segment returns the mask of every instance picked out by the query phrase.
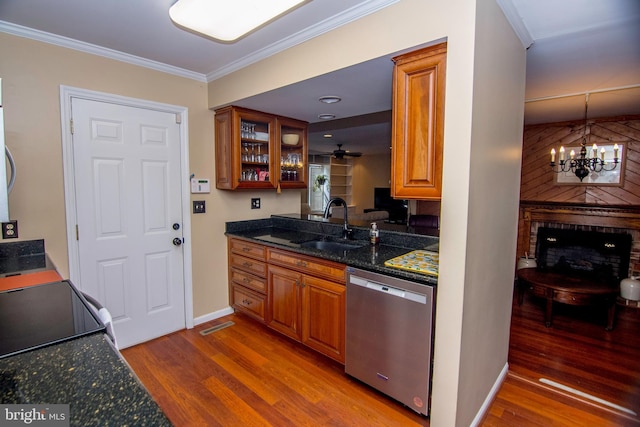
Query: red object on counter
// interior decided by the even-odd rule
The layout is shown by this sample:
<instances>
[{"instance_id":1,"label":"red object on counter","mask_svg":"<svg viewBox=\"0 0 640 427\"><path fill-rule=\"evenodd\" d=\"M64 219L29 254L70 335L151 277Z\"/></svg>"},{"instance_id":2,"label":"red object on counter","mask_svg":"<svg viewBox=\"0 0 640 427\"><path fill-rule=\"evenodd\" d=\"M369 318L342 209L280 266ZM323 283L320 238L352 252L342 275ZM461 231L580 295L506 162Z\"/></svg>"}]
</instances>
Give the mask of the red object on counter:
<instances>
[{"instance_id":1,"label":"red object on counter","mask_svg":"<svg viewBox=\"0 0 640 427\"><path fill-rule=\"evenodd\" d=\"M63 279L56 270L46 270L46 271L24 274L22 274L0 278L0 291L21 288L46 283L59 281Z\"/></svg>"}]
</instances>

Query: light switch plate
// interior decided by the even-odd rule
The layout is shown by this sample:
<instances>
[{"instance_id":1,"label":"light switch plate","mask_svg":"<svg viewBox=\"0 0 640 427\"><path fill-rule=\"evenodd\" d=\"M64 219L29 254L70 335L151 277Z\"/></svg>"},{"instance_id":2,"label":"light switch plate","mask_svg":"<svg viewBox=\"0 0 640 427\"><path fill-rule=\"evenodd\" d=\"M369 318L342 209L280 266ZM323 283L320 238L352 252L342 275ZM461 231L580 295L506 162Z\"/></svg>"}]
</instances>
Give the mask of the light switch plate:
<instances>
[{"instance_id":1,"label":"light switch plate","mask_svg":"<svg viewBox=\"0 0 640 427\"><path fill-rule=\"evenodd\" d=\"M204 213L206 212L206 208L205 201L203 200L199 201L193 201L193 213L195 214Z\"/></svg>"}]
</instances>

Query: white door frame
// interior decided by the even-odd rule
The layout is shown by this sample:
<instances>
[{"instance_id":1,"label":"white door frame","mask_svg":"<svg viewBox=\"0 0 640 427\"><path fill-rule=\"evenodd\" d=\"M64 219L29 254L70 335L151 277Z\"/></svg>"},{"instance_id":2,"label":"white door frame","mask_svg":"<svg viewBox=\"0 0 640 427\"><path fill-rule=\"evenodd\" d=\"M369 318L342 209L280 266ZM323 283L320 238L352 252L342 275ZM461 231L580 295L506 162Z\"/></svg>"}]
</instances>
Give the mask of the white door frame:
<instances>
[{"instance_id":1,"label":"white door frame","mask_svg":"<svg viewBox=\"0 0 640 427\"><path fill-rule=\"evenodd\" d=\"M189 158L188 131L188 109L184 107L116 95L61 85L60 90L60 98L63 162L67 239L70 281L78 283L80 276L78 242L76 238L76 226L77 222L76 211L75 184L74 179L75 175L71 129L71 98L78 98L164 112L173 113L180 116L181 120L180 132L181 160L180 164L182 210L182 222L184 242L182 246L183 252L183 265L185 317L185 326L190 329L194 326L193 314L192 261L191 244Z\"/></svg>"}]
</instances>

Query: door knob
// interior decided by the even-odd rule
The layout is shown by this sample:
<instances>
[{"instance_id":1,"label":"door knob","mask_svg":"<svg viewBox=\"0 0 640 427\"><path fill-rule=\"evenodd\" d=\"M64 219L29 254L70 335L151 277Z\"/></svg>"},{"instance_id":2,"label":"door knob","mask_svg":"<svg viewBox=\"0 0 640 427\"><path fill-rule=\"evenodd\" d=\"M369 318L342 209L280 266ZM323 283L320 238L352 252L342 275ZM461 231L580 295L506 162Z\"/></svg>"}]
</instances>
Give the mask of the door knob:
<instances>
[{"instance_id":1,"label":"door knob","mask_svg":"<svg viewBox=\"0 0 640 427\"><path fill-rule=\"evenodd\" d=\"M173 240L173 244L176 246L180 246L182 243L182 239L178 238L174 238Z\"/></svg>"}]
</instances>

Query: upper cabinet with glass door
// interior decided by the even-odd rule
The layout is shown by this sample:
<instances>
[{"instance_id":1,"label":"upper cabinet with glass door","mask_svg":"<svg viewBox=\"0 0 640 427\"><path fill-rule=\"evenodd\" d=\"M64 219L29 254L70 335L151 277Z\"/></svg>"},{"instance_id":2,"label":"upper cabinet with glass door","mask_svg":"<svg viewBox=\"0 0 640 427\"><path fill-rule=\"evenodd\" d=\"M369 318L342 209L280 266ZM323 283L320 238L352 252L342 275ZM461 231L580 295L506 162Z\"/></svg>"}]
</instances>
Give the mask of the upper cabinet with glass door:
<instances>
[{"instance_id":1,"label":"upper cabinet with glass door","mask_svg":"<svg viewBox=\"0 0 640 427\"><path fill-rule=\"evenodd\" d=\"M275 158L274 142L276 133L275 117L249 110L233 107L226 107L216 111L215 122L216 154L216 188L229 190L242 189L262 189L275 188L277 181L274 171L276 165Z\"/></svg>"},{"instance_id":2,"label":"upper cabinet with glass door","mask_svg":"<svg viewBox=\"0 0 640 427\"><path fill-rule=\"evenodd\" d=\"M230 106L216 110L215 121L216 155L216 188L227 190L252 189L296 188L306 187L307 123L239 107Z\"/></svg>"},{"instance_id":3,"label":"upper cabinet with glass door","mask_svg":"<svg viewBox=\"0 0 640 427\"><path fill-rule=\"evenodd\" d=\"M277 122L279 149L280 172L279 181L280 187L284 189L289 188L306 188L307 182L307 123L302 121L282 117L278 117Z\"/></svg>"}]
</instances>

